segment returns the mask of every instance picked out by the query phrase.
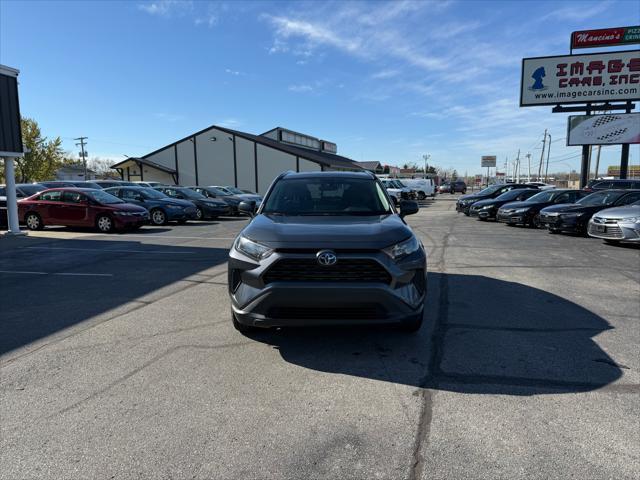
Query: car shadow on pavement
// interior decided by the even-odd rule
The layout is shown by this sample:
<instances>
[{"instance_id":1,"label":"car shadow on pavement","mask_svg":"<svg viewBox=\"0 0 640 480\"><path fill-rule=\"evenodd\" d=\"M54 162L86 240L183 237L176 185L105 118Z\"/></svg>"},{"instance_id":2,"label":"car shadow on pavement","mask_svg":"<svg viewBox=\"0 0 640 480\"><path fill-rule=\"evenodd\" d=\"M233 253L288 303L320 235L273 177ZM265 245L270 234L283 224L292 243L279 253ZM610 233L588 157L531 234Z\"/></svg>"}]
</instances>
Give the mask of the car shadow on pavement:
<instances>
[{"instance_id":1,"label":"car shadow on pavement","mask_svg":"<svg viewBox=\"0 0 640 480\"><path fill-rule=\"evenodd\" d=\"M374 326L335 328L280 329L256 332L252 338L277 348L284 361L317 371L354 376L420 387L467 393L484 393L514 395L529 395L589 391L601 388L621 377L623 366L618 365L593 341L593 337L612 328L603 318L572 302L543 290L520 284L476 275L430 273L424 325L417 334L406 334L392 327Z\"/></svg>"},{"instance_id":2,"label":"car shadow on pavement","mask_svg":"<svg viewBox=\"0 0 640 480\"><path fill-rule=\"evenodd\" d=\"M212 273L208 270L227 261L228 249L174 246L143 243L118 237L118 241L102 235L99 240L87 239L60 239L29 237L2 239L0 246L0 355L19 348L40 339L86 321L98 322L138 308L181 289L190 288L217 276L226 281L225 270Z\"/></svg>"}]
</instances>

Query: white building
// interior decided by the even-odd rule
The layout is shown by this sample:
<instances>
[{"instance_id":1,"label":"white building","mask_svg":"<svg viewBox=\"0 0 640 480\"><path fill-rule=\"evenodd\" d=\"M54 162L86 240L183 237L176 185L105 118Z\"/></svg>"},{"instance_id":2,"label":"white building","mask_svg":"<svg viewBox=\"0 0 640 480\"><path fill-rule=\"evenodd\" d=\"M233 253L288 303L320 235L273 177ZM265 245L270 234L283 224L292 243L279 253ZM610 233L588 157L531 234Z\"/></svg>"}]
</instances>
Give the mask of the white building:
<instances>
[{"instance_id":1,"label":"white building","mask_svg":"<svg viewBox=\"0 0 640 480\"><path fill-rule=\"evenodd\" d=\"M113 166L124 180L156 181L186 186L199 185L230 185L264 194L275 177L283 171L361 170L357 163L345 157L337 155L337 146L333 143L286 129L278 127L259 135L255 135L217 126L212 126L138 158L129 158Z\"/></svg>"}]
</instances>

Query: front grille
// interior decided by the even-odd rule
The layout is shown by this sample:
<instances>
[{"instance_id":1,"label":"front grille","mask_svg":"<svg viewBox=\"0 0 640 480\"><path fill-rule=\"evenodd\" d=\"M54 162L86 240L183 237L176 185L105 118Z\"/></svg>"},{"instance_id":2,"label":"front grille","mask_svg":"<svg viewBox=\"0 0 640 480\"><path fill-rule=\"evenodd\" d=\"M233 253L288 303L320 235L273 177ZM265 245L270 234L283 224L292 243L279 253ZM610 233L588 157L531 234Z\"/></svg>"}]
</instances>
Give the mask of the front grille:
<instances>
[{"instance_id":1,"label":"front grille","mask_svg":"<svg viewBox=\"0 0 640 480\"><path fill-rule=\"evenodd\" d=\"M599 237L607 238L620 239L624 238L623 232L620 227L616 226L606 226L604 231L597 231L595 225L589 225L589 233Z\"/></svg>"},{"instance_id":2,"label":"front grille","mask_svg":"<svg viewBox=\"0 0 640 480\"><path fill-rule=\"evenodd\" d=\"M355 282L390 283L391 277L387 270L374 260L368 259L352 259L338 258L337 264L330 266L320 266L315 259L283 259L276 262L267 272L265 276L265 283L281 281L316 282Z\"/></svg>"},{"instance_id":3,"label":"front grille","mask_svg":"<svg viewBox=\"0 0 640 480\"><path fill-rule=\"evenodd\" d=\"M365 305L357 305L346 307L323 307L319 308L311 307L273 307L268 310L267 314L268 318L288 320L294 319L307 320L337 319L348 320L362 320L385 319L387 312L382 306L375 304L367 304Z\"/></svg>"}]
</instances>

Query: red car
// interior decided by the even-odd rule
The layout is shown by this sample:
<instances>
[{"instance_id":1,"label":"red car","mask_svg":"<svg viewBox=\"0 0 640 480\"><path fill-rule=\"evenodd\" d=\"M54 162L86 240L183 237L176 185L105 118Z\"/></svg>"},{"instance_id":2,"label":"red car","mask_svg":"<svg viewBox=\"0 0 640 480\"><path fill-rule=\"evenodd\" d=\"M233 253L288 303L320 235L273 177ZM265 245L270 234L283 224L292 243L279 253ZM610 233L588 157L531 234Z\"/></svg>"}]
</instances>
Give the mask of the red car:
<instances>
[{"instance_id":1,"label":"red car","mask_svg":"<svg viewBox=\"0 0 640 480\"><path fill-rule=\"evenodd\" d=\"M100 190L84 188L69 188L49 189L18 202L19 217L30 230L40 230L46 225L52 225L94 227L101 232L106 233L116 230L135 229L140 227L149 220L149 213L145 208L127 203L115 196Z\"/></svg>"}]
</instances>

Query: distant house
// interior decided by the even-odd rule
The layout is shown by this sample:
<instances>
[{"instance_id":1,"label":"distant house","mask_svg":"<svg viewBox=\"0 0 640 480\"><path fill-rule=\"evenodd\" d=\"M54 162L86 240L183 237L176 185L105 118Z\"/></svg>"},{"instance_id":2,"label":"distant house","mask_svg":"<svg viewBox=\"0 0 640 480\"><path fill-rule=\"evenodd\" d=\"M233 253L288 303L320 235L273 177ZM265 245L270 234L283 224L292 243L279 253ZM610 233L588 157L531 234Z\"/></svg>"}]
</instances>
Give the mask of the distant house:
<instances>
[{"instance_id":1,"label":"distant house","mask_svg":"<svg viewBox=\"0 0 640 480\"><path fill-rule=\"evenodd\" d=\"M94 180L96 177L96 172L88 168L87 169L87 178L85 178L85 170L83 165L69 165L59 168L56 172L56 180L80 181L85 180Z\"/></svg>"},{"instance_id":2,"label":"distant house","mask_svg":"<svg viewBox=\"0 0 640 480\"><path fill-rule=\"evenodd\" d=\"M384 170L384 168L380 162L376 161L362 161L360 162L354 162L362 168L362 169L367 170L376 174L382 174Z\"/></svg>"}]
</instances>

